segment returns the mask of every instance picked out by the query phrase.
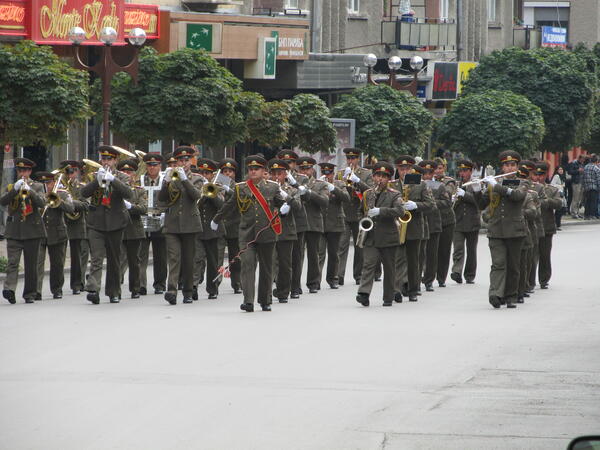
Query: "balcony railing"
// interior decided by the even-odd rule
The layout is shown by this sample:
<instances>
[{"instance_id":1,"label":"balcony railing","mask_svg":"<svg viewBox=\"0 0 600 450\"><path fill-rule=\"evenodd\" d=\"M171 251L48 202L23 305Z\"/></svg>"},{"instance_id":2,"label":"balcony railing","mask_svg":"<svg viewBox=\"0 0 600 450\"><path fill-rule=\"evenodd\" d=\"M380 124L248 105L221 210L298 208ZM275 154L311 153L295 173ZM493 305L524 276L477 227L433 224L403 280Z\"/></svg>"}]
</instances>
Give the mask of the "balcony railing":
<instances>
[{"instance_id":1,"label":"balcony railing","mask_svg":"<svg viewBox=\"0 0 600 450\"><path fill-rule=\"evenodd\" d=\"M525 49L530 49L537 48L541 46L541 31L537 28L525 26L521 26L513 28L513 45Z\"/></svg>"},{"instance_id":2,"label":"balcony railing","mask_svg":"<svg viewBox=\"0 0 600 450\"><path fill-rule=\"evenodd\" d=\"M396 19L395 39L395 43L398 48L411 50L431 48L444 49L448 50L456 48L456 42L457 28L455 20L409 17L403 16Z\"/></svg>"}]
</instances>

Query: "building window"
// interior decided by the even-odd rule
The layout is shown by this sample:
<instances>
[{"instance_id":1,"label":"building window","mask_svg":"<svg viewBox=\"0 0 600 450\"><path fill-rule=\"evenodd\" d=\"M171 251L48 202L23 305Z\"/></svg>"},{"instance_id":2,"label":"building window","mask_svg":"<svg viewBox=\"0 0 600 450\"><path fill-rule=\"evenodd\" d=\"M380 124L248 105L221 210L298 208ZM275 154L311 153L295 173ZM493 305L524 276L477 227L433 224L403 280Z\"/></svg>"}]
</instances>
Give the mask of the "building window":
<instances>
[{"instance_id":1,"label":"building window","mask_svg":"<svg viewBox=\"0 0 600 450\"><path fill-rule=\"evenodd\" d=\"M496 22L496 0L487 0L488 12L488 22Z\"/></svg>"},{"instance_id":2,"label":"building window","mask_svg":"<svg viewBox=\"0 0 600 450\"><path fill-rule=\"evenodd\" d=\"M357 14L359 13L360 1L361 0L349 0L349 13L353 14Z\"/></svg>"},{"instance_id":3,"label":"building window","mask_svg":"<svg viewBox=\"0 0 600 450\"><path fill-rule=\"evenodd\" d=\"M449 0L440 0L440 7L439 18L445 20L449 19Z\"/></svg>"},{"instance_id":4,"label":"building window","mask_svg":"<svg viewBox=\"0 0 600 450\"><path fill-rule=\"evenodd\" d=\"M298 9L299 7L299 0L286 0L285 3L285 8L288 9Z\"/></svg>"}]
</instances>

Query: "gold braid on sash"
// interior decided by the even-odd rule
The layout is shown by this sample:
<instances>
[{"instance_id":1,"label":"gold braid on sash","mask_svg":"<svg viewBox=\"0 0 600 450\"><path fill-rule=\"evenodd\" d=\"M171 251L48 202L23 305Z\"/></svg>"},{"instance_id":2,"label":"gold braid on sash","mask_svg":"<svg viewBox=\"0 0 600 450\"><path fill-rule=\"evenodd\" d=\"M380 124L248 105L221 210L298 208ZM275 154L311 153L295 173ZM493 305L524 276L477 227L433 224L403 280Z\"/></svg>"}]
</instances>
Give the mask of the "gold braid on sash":
<instances>
[{"instance_id":1,"label":"gold braid on sash","mask_svg":"<svg viewBox=\"0 0 600 450\"><path fill-rule=\"evenodd\" d=\"M493 186L489 185L488 186L488 192L490 201L488 209L490 217L493 216L496 209L500 203L502 197L498 194L493 192Z\"/></svg>"},{"instance_id":2,"label":"gold braid on sash","mask_svg":"<svg viewBox=\"0 0 600 450\"><path fill-rule=\"evenodd\" d=\"M236 197L238 208L240 212L241 213L245 213L249 208L252 202L252 198L251 197L244 199L241 198L239 189L239 185L236 184L235 188L236 190Z\"/></svg>"},{"instance_id":3,"label":"gold braid on sash","mask_svg":"<svg viewBox=\"0 0 600 450\"><path fill-rule=\"evenodd\" d=\"M104 190L101 188L95 190L93 194L91 199L91 203L92 205L97 207L101 205L102 199L104 195Z\"/></svg>"},{"instance_id":4,"label":"gold braid on sash","mask_svg":"<svg viewBox=\"0 0 600 450\"><path fill-rule=\"evenodd\" d=\"M169 195L169 202L168 206L172 206L177 202L181 195L181 191L176 187L175 188L174 183L170 182L169 182L167 186L168 191Z\"/></svg>"}]
</instances>

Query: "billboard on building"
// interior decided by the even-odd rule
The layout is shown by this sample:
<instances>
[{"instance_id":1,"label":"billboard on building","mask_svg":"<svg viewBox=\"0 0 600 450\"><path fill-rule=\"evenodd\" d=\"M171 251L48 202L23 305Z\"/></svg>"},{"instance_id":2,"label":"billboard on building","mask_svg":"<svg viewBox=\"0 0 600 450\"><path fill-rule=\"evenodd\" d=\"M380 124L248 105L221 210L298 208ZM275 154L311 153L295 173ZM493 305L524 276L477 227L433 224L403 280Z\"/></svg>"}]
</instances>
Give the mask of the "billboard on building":
<instances>
[{"instance_id":1,"label":"billboard on building","mask_svg":"<svg viewBox=\"0 0 600 450\"><path fill-rule=\"evenodd\" d=\"M433 79L431 100L452 100L456 99L458 90L458 62L434 62L433 67Z\"/></svg>"},{"instance_id":2,"label":"billboard on building","mask_svg":"<svg viewBox=\"0 0 600 450\"><path fill-rule=\"evenodd\" d=\"M567 29L565 28L546 26L542 26L542 34L541 47L550 47L567 48Z\"/></svg>"}]
</instances>

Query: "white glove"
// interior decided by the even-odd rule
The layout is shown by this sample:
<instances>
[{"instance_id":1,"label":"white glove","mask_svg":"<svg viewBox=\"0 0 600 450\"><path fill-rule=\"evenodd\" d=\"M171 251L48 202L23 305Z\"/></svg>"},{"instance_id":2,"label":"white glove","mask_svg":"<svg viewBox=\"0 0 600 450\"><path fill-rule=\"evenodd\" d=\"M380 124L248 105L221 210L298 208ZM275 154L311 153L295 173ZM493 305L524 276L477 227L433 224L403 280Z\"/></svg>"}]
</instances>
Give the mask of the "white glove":
<instances>
[{"instance_id":1,"label":"white glove","mask_svg":"<svg viewBox=\"0 0 600 450\"><path fill-rule=\"evenodd\" d=\"M280 210L280 214L282 215L286 215L290 211L290 207L289 204L285 203L281 206Z\"/></svg>"},{"instance_id":2,"label":"white glove","mask_svg":"<svg viewBox=\"0 0 600 450\"><path fill-rule=\"evenodd\" d=\"M216 231L217 231L219 226L216 222L215 223L212 219L210 225L211 230Z\"/></svg>"},{"instance_id":3,"label":"white glove","mask_svg":"<svg viewBox=\"0 0 600 450\"><path fill-rule=\"evenodd\" d=\"M510 196L513 191L513 189L509 188L507 188L507 195Z\"/></svg>"},{"instance_id":4,"label":"white glove","mask_svg":"<svg viewBox=\"0 0 600 450\"><path fill-rule=\"evenodd\" d=\"M456 194L459 197L463 197L465 194L466 193L464 189L460 188L458 188Z\"/></svg>"},{"instance_id":5,"label":"white glove","mask_svg":"<svg viewBox=\"0 0 600 450\"><path fill-rule=\"evenodd\" d=\"M98 183L101 184L104 179L106 172L104 168L100 168L97 172L97 175L96 175Z\"/></svg>"},{"instance_id":6,"label":"white glove","mask_svg":"<svg viewBox=\"0 0 600 450\"><path fill-rule=\"evenodd\" d=\"M413 201L409 200L405 202L403 206L406 211L410 211L418 209L417 208L417 204Z\"/></svg>"},{"instance_id":7,"label":"white glove","mask_svg":"<svg viewBox=\"0 0 600 450\"><path fill-rule=\"evenodd\" d=\"M131 209L132 205L129 201L125 200L123 200L126 208L127 210Z\"/></svg>"},{"instance_id":8,"label":"white glove","mask_svg":"<svg viewBox=\"0 0 600 450\"><path fill-rule=\"evenodd\" d=\"M493 188L497 183L497 182L495 178L493 176L489 175L490 176L487 176L483 179L487 184L492 186Z\"/></svg>"},{"instance_id":9,"label":"white glove","mask_svg":"<svg viewBox=\"0 0 600 450\"><path fill-rule=\"evenodd\" d=\"M304 186L299 186L298 189L300 193L301 196L306 194L308 191L308 189Z\"/></svg>"},{"instance_id":10,"label":"white glove","mask_svg":"<svg viewBox=\"0 0 600 450\"><path fill-rule=\"evenodd\" d=\"M296 179L294 178L290 172L288 172L286 176L287 179L290 185L295 186L297 183Z\"/></svg>"},{"instance_id":11,"label":"white glove","mask_svg":"<svg viewBox=\"0 0 600 450\"><path fill-rule=\"evenodd\" d=\"M356 183L360 182L360 178L355 174L351 174L349 180L354 183Z\"/></svg>"},{"instance_id":12,"label":"white glove","mask_svg":"<svg viewBox=\"0 0 600 450\"><path fill-rule=\"evenodd\" d=\"M179 176L181 181L184 181L188 179L188 178L183 167L178 167Z\"/></svg>"},{"instance_id":13,"label":"white glove","mask_svg":"<svg viewBox=\"0 0 600 450\"><path fill-rule=\"evenodd\" d=\"M225 185L222 185L223 190L228 193L228 191L229 193L231 189L229 185L223 184Z\"/></svg>"},{"instance_id":14,"label":"white glove","mask_svg":"<svg viewBox=\"0 0 600 450\"><path fill-rule=\"evenodd\" d=\"M472 186L473 191L476 192L480 192L482 189L482 184L480 183L474 183Z\"/></svg>"},{"instance_id":15,"label":"white glove","mask_svg":"<svg viewBox=\"0 0 600 450\"><path fill-rule=\"evenodd\" d=\"M160 216L160 226L163 227L165 222L166 214L167 213L161 213Z\"/></svg>"},{"instance_id":16,"label":"white glove","mask_svg":"<svg viewBox=\"0 0 600 450\"><path fill-rule=\"evenodd\" d=\"M20 179L14 184L13 189L16 191L20 190L23 186L25 182L23 179Z\"/></svg>"},{"instance_id":17,"label":"white glove","mask_svg":"<svg viewBox=\"0 0 600 450\"><path fill-rule=\"evenodd\" d=\"M166 169L164 179L167 182L171 182L172 178L172 173L174 169L171 167L170 167Z\"/></svg>"},{"instance_id":18,"label":"white glove","mask_svg":"<svg viewBox=\"0 0 600 450\"><path fill-rule=\"evenodd\" d=\"M349 177L347 176L351 173L352 169L350 167L346 167L344 171L344 177Z\"/></svg>"},{"instance_id":19,"label":"white glove","mask_svg":"<svg viewBox=\"0 0 600 450\"><path fill-rule=\"evenodd\" d=\"M335 186L331 183L327 183L327 188L329 192L332 192L335 188Z\"/></svg>"},{"instance_id":20,"label":"white glove","mask_svg":"<svg viewBox=\"0 0 600 450\"><path fill-rule=\"evenodd\" d=\"M279 190L280 194L284 201L285 200L286 200L289 195L282 189Z\"/></svg>"},{"instance_id":21,"label":"white glove","mask_svg":"<svg viewBox=\"0 0 600 450\"><path fill-rule=\"evenodd\" d=\"M25 191L29 191L31 188L25 181L22 186L22 189Z\"/></svg>"},{"instance_id":22,"label":"white glove","mask_svg":"<svg viewBox=\"0 0 600 450\"><path fill-rule=\"evenodd\" d=\"M108 172L106 172L104 176L104 178L108 183L112 182L115 178L115 177L112 173Z\"/></svg>"},{"instance_id":23,"label":"white glove","mask_svg":"<svg viewBox=\"0 0 600 450\"><path fill-rule=\"evenodd\" d=\"M376 207L369 209L367 214L368 214L369 217L374 217L379 215L380 213L380 208Z\"/></svg>"}]
</instances>

